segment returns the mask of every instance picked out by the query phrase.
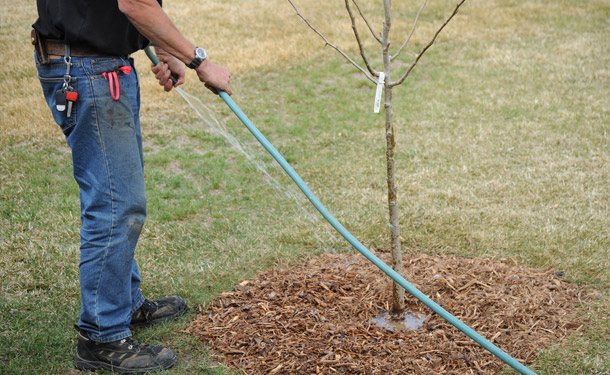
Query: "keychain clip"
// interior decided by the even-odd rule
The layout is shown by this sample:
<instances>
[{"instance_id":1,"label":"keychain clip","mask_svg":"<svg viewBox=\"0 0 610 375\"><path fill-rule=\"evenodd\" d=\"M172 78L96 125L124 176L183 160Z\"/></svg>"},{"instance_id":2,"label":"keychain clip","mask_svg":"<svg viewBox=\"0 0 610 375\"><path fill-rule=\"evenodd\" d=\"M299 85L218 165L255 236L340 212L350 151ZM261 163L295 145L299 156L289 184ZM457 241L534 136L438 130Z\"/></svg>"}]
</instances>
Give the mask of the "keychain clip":
<instances>
[{"instance_id":1,"label":"keychain clip","mask_svg":"<svg viewBox=\"0 0 610 375\"><path fill-rule=\"evenodd\" d=\"M63 78L64 80L63 88L62 89L64 92L68 90L71 79L70 73L71 67L70 45L67 43L65 44L65 48L64 63L65 61L67 67L66 69L66 73Z\"/></svg>"}]
</instances>

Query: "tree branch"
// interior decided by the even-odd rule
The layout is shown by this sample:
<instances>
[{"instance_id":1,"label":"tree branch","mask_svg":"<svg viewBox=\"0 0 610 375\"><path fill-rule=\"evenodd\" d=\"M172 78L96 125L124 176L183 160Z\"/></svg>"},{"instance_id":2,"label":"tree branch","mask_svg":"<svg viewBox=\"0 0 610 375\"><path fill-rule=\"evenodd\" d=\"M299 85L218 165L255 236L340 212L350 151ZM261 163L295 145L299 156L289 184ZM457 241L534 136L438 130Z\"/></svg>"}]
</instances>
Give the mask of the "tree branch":
<instances>
[{"instance_id":1,"label":"tree branch","mask_svg":"<svg viewBox=\"0 0 610 375\"><path fill-rule=\"evenodd\" d=\"M424 53L432 46L435 41L437 37L444 28L457 13L459 9L466 0L461 0L457 5L453 12L440 28L436 32L433 37L430 41L422 50L416 57L414 61L402 77L397 81L390 83L390 86L396 86L402 84L416 65Z\"/></svg>"},{"instance_id":2,"label":"tree branch","mask_svg":"<svg viewBox=\"0 0 610 375\"><path fill-rule=\"evenodd\" d=\"M412 28L408 37L404 43L401 46L395 55L391 57L391 61L398 57L410 40L415 30L420 15L428 0L424 0L420 8L419 9L417 14Z\"/></svg>"},{"instance_id":3,"label":"tree branch","mask_svg":"<svg viewBox=\"0 0 610 375\"><path fill-rule=\"evenodd\" d=\"M371 66L366 56L357 28L354 15L349 4L349 0L345 0L346 8L351 20L352 26L353 31L359 47L360 53L369 72L376 77L379 77L379 73L374 70Z\"/></svg>"},{"instance_id":4,"label":"tree branch","mask_svg":"<svg viewBox=\"0 0 610 375\"><path fill-rule=\"evenodd\" d=\"M376 40L380 43L381 43L381 39L377 33L374 30L372 26L369 22L367 18L364 14L359 6L358 2L356 0L352 0L358 11L360 15L361 16L368 27L371 33Z\"/></svg>"},{"instance_id":5,"label":"tree branch","mask_svg":"<svg viewBox=\"0 0 610 375\"><path fill-rule=\"evenodd\" d=\"M375 84L377 84L377 80L367 71L360 66L344 52L338 47L333 44L320 32L303 16L291 0L288 1L294 9L299 17L317 34L324 40L326 44L334 49L342 55L346 59L355 67L363 73L369 80Z\"/></svg>"}]
</instances>

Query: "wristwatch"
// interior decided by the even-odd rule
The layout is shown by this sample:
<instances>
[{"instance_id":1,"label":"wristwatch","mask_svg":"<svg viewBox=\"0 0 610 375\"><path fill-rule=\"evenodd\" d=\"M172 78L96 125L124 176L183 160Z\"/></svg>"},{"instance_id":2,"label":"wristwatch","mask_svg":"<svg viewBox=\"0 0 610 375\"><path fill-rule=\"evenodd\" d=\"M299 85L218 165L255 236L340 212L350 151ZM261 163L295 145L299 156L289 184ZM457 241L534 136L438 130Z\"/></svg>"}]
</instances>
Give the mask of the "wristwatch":
<instances>
[{"instance_id":1,"label":"wristwatch","mask_svg":"<svg viewBox=\"0 0 610 375\"><path fill-rule=\"evenodd\" d=\"M192 69L196 69L207 57L205 50L199 47L195 47L195 56L193 60L186 66Z\"/></svg>"}]
</instances>

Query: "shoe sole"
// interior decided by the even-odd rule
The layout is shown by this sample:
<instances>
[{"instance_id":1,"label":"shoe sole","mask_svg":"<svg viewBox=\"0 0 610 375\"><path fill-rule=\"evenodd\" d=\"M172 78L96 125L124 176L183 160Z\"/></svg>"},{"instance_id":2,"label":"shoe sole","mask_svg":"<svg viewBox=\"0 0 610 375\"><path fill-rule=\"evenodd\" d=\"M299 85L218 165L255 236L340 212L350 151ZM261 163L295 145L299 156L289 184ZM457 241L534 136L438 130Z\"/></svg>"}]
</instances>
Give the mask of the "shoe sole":
<instances>
[{"instance_id":1,"label":"shoe sole","mask_svg":"<svg viewBox=\"0 0 610 375\"><path fill-rule=\"evenodd\" d=\"M169 369L175 365L177 361L177 359L175 355L167 360L168 364L161 364L157 366L145 368L128 368L117 366L103 362L93 361L89 361L81 358L78 354L75 354L74 364L77 370L88 371L107 370L116 373L138 374Z\"/></svg>"},{"instance_id":2,"label":"shoe sole","mask_svg":"<svg viewBox=\"0 0 610 375\"><path fill-rule=\"evenodd\" d=\"M175 314L153 320L149 322L143 322L132 324L129 325L130 328L140 328L150 326L169 321L176 319L180 317L185 314L188 310L188 305L184 303L184 306Z\"/></svg>"}]
</instances>

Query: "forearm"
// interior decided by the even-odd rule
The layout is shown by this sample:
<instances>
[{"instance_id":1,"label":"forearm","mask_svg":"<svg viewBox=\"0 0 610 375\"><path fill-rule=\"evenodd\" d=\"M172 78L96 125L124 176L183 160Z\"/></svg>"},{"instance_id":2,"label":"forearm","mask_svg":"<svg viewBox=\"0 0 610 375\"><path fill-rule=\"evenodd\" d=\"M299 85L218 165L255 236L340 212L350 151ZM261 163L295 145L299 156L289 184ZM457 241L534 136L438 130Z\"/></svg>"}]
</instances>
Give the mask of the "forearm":
<instances>
[{"instance_id":1,"label":"forearm","mask_svg":"<svg viewBox=\"0 0 610 375\"><path fill-rule=\"evenodd\" d=\"M119 9L123 12L140 33L155 44L180 60L187 65L194 57L195 46L181 34L174 24L159 5L156 0L118 0Z\"/></svg>"},{"instance_id":2,"label":"forearm","mask_svg":"<svg viewBox=\"0 0 610 375\"><path fill-rule=\"evenodd\" d=\"M161 49L170 54L184 63L189 64L195 56L195 46L180 33L174 24L160 7L156 0L117 0L120 11L124 13L133 25L137 28L139 32L154 43ZM225 67L212 63L206 58L195 70L200 80L214 92L218 89L226 92L231 95L229 71ZM162 70L155 73L161 84L166 87L168 73ZM170 70L176 73L176 69L169 66Z\"/></svg>"}]
</instances>

